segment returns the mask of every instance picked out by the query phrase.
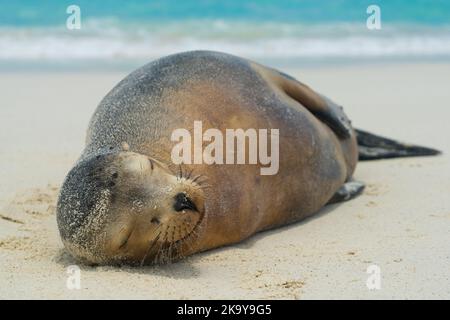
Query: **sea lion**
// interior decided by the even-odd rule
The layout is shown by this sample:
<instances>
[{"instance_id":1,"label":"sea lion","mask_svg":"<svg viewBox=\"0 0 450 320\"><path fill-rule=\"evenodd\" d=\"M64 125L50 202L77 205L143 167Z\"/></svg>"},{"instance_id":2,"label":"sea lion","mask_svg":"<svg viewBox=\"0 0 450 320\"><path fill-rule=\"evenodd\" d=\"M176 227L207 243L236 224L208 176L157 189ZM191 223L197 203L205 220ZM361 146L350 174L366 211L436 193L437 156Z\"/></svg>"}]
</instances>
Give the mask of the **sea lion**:
<instances>
[{"instance_id":1,"label":"sea lion","mask_svg":"<svg viewBox=\"0 0 450 320\"><path fill-rule=\"evenodd\" d=\"M365 185L351 180L358 160L358 152L367 158L435 154L435 150L417 147L410 154L407 146L363 132L358 135L340 106L288 75L242 58L222 53L206 51L195 51L171 55L148 64L133 72L112 89L100 103L89 124L85 150L63 183L57 205L57 222L64 245L75 258L90 264L138 264L173 261L200 251L238 242L260 231L301 220L317 212L326 204L350 199L361 192ZM214 128L223 132L228 129L279 129L279 168L275 175L261 175L258 166L247 164L185 164L180 166L173 163L170 153L174 146L171 136L174 130L181 128L190 129L195 121L201 121L203 128Z\"/></svg>"}]
</instances>

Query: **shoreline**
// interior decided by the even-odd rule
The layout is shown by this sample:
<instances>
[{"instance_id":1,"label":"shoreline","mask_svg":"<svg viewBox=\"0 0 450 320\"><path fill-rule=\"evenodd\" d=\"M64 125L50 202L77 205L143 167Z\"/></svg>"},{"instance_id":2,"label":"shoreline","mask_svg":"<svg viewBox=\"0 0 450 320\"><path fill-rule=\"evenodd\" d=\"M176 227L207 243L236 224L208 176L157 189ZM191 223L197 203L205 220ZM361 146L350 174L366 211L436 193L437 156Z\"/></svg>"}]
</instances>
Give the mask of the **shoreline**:
<instances>
[{"instance_id":1,"label":"shoreline","mask_svg":"<svg viewBox=\"0 0 450 320\"><path fill-rule=\"evenodd\" d=\"M375 57L377 56L344 58L336 57L334 58L325 56L317 58L308 57L286 58L246 57L250 60L258 63L287 71L292 70L321 70L326 69L361 68L399 66L436 65L450 64L450 56L416 56L408 56L386 57ZM103 59L95 60L80 60L74 59L65 61L63 60L58 61L52 60L36 63L35 61L13 60L0 60L0 74L35 74L56 73L60 74L64 73L71 74L85 73L108 74L123 73L127 74L144 65L159 58L161 58L157 56L143 59L114 60Z\"/></svg>"}]
</instances>

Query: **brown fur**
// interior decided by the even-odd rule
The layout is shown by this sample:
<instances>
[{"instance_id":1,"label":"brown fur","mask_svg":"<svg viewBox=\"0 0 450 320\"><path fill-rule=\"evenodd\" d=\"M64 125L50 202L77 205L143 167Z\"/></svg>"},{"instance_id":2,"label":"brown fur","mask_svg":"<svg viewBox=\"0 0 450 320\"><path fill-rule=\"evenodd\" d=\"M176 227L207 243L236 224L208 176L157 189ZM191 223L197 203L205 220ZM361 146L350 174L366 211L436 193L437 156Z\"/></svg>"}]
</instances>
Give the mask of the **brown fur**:
<instances>
[{"instance_id":1,"label":"brown fur","mask_svg":"<svg viewBox=\"0 0 450 320\"><path fill-rule=\"evenodd\" d=\"M144 170L145 179L127 178L123 172L124 160L115 168L122 182L115 187L116 202L109 204L111 219L102 229L108 239L91 249L75 250L69 248L78 246L67 224L71 221L70 190L66 190L58 206L58 221L63 239L72 254L92 262L111 263L118 257L130 262L156 262L161 251L174 250L176 254L166 254L169 260L205 250L241 241L259 231L301 220L315 213L326 204L337 190L351 177L357 162L357 148L355 135L350 128L348 137L340 137L321 117L327 118L331 112L328 101L306 86L276 71L234 56L209 52L191 52L168 57L137 70L116 86L103 100L92 118L88 132L87 145L79 163L92 159L93 155L106 153L109 148L114 148L110 167L126 156L142 161L153 160L158 169L151 174ZM209 128L226 129L280 129L280 160L278 174L271 176L260 175L258 165L182 165L183 181L175 179L179 168L171 163L170 152L175 143L169 140L173 130L179 128L191 129L195 120L203 121L203 131ZM149 206L135 223L140 225L127 243L127 249L118 249L121 227L129 222L133 205L129 200L130 187L140 183L145 192L138 196L145 205L147 196L158 209ZM191 214L196 223L186 225L181 213L174 213L171 207L175 191L157 193L165 184L194 195L200 212ZM149 248L156 235L149 222L155 215L169 217L166 224L174 224L175 236L166 235L165 244L160 241L155 247ZM187 236L192 235L169 249L176 238ZM125 150L119 151L125 141L130 146ZM201 183L192 180L199 175ZM192 169L191 178L186 176ZM144 183L152 183L151 188ZM85 234L91 232L83 228ZM92 256L103 257L96 260Z\"/></svg>"}]
</instances>

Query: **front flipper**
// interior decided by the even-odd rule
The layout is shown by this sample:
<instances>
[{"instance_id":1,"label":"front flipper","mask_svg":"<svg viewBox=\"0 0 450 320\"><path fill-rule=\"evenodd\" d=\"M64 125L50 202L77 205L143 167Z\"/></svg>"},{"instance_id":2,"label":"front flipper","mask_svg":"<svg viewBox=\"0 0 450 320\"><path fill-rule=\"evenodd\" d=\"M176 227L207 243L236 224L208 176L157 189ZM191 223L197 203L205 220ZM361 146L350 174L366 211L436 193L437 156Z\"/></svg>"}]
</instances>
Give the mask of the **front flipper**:
<instances>
[{"instance_id":1,"label":"front flipper","mask_svg":"<svg viewBox=\"0 0 450 320\"><path fill-rule=\"evenodd\" d=\"M306 85L298 81L290 76L272 69L273 76L283 91L290 97L298 102L331 128L336 133L338 137L345 139L350 137L352 132L351 122L343 111L343 107L338 105L328 98L322 95L317 93Z\"/></svg>"},{"instance_id":2,"label":"front flipper","mask_svg":"<svg viewBox=\"0 0 450 320\"><path fill-rule=\"evenodd\" d=\"M350 200L361 194L365 187L365 186L362 182L354 181L350 181L343 184L329 201L328 204L336 203Z\"/></svg>"}]
</instances>

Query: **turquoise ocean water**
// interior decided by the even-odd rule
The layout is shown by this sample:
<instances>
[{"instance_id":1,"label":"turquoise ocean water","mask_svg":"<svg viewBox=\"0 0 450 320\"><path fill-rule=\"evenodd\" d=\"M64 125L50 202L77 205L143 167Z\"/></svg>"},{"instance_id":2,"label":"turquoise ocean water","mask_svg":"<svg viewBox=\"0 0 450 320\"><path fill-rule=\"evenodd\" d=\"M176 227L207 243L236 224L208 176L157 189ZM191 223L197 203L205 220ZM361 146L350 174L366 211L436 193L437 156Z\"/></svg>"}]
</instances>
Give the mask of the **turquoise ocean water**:
<instances>
[{"instance_id":1,"label":"turquoise ocean water","mask_svg":"<svg viewBox=\"0 0 450 320\"><path fill-rule=\"evenodd\" d=\"M384 0L380 1L352 0L253 0L249 1L241 0L182 0L120 1L116 0L94 1L90 0L14 1L0 0L0 67L10 67L57 66L61 67L98 66L111 67L139 65L152 59L175 52L199 49L219 50L274 64L342 61L429 60L450 60L450 0ZM81 30L69 30L66 26L66 8L73 3L81 8ZM381 8L381 30L369 30L366 26L367 15L366 10L373 3Z\"/></svg>"}]
</instances>

